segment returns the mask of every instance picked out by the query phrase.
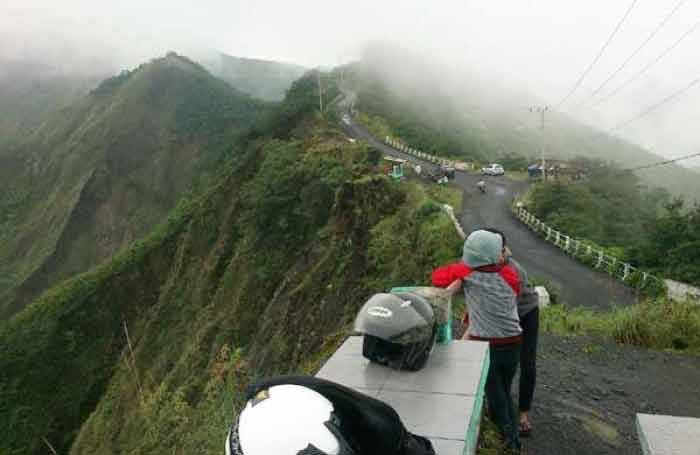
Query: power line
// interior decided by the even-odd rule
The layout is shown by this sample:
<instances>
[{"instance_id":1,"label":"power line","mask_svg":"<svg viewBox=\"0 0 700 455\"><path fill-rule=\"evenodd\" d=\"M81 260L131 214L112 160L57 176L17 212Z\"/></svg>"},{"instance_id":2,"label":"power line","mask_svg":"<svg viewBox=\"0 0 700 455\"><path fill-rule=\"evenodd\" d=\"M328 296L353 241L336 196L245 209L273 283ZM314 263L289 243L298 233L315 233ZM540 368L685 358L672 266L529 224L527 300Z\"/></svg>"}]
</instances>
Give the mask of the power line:
<instances>
[{"instance_id":1,"label":"power line","mask_svg":"<svg viewBox=\"0 0 700 455\"><path fill-rule=\"evenodd\" d=\"M615 126L607 131L609 133L614 132L647 115L654 111L665 104L671 101L692 88L700 82L700 78L697 78L685 87L675 92L656 103L653 104L634 117Z\"/></svg>"},{"instance_id":2,"label":"power line","mask_svg":"<svg viewBox=\"0 0 700 455\"><path fill-rule=\"evenodd\" d=\"M592 137L584 141L588 147L601 140L616 137L613 133L640 119L654 111L665 104L673 100L692 88L700 82L700 78L697 78L683 88L677 91L648 107L635 116L607 130L598 130L598 133ZM686 159L687 157L683 157L676 160ZM691 155L690 158L697 155Z\"/></svg>"},{"instance_id":3,"label":"power line","mask_svg":"<svg viewBox=\"0 0 700 455\"><path fill-rule=\"evenodd\" d=\"M625 172L629 172L638 170L647 169L660 166L674 163L680 161L696 157L700 157L700 152L692 154L658 162L636 167L623 169L621 171Z\"/></svg>"},{"instance_id":4,"label":"power line","mask_svg":"<svg viewBox=\"0 0 700 455\"><path fill-rule=\"evenodd\" d=\"M595 107L607 101L612 98L618 93L644 74L678 46L685 38L697 30L700 26L700 22L697 22L690 28L676 41L670 46L663 51L648 64L620 85L607 95L588 107L592 108Z\"/></svg>"},{"instance_id":5,"label":"power line","mask_svg":"<svg viewBox=\"0 0 700 455\"><path fill-rule=\"evenodd\" d=\"M619 176L627 174L634 171L648 169L662 166L689 159L697 157L700 157L700 151L695 153L691 154L672 159L665 160L657 162L630 168L623 168L609 174L611 176Z\"/></svg>"},{"instance_id":6,"label":"power line","mask_svg":"<svg viewBox=\"0 0 700 455\"><path fill-rule=\"evenodd\" d=\"M616 75L620 73L635 56L647 45L675 14L686 1L687 0L679 0L674 7L664 18L649 35L615 71L606 79L585 99L576 105L574 109L578 108L596 96Z\"/></svg>"},{"instance_id":7,"label":"power line","mask_svg":"<svg viewBox=\"0 0 700 455\"><path fill-rule=\"evenodd\" d=\"M567 101L570 97L579 87L583 81L601 57L629 15L636 4L638 0L633 0L622 18L618 23L594 59L576 82L572 88L562 100L556 105L555 109L559 109L560 106Z\"/></svg>"}]
</instances>

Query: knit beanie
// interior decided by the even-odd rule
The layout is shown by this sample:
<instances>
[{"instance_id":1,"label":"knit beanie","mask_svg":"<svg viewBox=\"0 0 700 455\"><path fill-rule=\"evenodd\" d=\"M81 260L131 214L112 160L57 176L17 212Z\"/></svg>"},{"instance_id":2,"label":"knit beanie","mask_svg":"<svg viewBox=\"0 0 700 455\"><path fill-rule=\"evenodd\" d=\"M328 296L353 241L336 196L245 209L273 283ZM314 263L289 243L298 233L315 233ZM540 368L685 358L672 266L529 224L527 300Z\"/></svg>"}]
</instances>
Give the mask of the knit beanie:
<instances>
[{"instance_id":1,"label":"knit beanie","mask_svg":"<svg viewBox=\"0 0 700 455\"><path fill-rule=\"evenodd\" d=\"M477 268L482 266L498 264L501 257L503 247L501 235L483 230L476 230L469 235L464 243L462 260L468 266L472 268Z\"/></svg>"}]
</instances>

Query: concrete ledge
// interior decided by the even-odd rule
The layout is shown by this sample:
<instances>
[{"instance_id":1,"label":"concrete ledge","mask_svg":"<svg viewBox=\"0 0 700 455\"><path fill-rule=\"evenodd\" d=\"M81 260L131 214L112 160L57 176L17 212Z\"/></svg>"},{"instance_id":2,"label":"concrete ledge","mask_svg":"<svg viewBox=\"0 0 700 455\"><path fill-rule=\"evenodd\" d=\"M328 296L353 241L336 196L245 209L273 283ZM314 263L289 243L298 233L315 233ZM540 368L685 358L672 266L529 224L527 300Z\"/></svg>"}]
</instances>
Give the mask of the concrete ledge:
<instances>
[{"instance_id":1,"label":"concrete ledge","mask_svg":"<svg viewBox=\"0 0 700 455\"><path fill-rule=\"evenodd\" d=\"M661 415L637 414L636 422L639 439L644 455L700 455L700 419L696 418L666 416Z\"/></svg>"},{"instance_id":2,"label":"concrete ledge","mask_svg":"<svg viewBox=\"0 0 700 455\"><path fill-rule=\"evenodd\" d=\"M455 341L446 345L437 345L424 369L418 372L397 371L367 361L362 355L362 337L354 336L348 338L318 372L317 377L337 382L384 401L394 407L409 430L431 439L438 455L470 455L475 453L481 416L485 382L489 364L488 344L484 342L468 341Z\"/></svg>"}]
</instances>

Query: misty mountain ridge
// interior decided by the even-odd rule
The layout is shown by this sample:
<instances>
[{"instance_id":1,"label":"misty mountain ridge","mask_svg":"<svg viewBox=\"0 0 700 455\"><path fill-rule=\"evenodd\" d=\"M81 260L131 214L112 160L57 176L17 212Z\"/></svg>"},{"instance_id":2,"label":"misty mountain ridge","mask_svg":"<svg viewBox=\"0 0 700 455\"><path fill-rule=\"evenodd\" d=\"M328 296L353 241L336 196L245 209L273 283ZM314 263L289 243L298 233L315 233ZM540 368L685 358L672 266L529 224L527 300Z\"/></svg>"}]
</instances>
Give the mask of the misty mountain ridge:
<instances>
[{"instance_id":1,"label":"misty mountain ridge","mask_svg":"<svg viewBox=\"0 0 700 455\"><path fill-rule=\"evenodd\" d=\"M266 106L211 75L198 64L172 53L105 80L84 97L50 116L18 144L5 150L0 178L0 314L7 315L15 312L51 285L76 273L82 272L110 257L114 252L146 234L172 209L183 194L215 168L217 163L234 153L238 135L251 126Z\"/></svg>"},{"instance_id":2,"label":"misty mountain ridge","mask_svg":"<svg viewBox=\"0 0 700 455\"><path fill-rule=\"evenodd\" d=\"M506 79L492 79L477 68L464 68L387 44L376 44L366 49L361 62L351 66L359 98L359 109L387 118L400 138L413 146L428 151L482 161L492 161L512 153L533 159L541 157L540 114L529 111L537 99L516 85L509 86ZM614 162L623 169L664 161L664 158L628 141L576 121L567 115L551 111L545 117L546 158L569 159L580 156ZM661 187L690 201L700 198L700 182L694 172L676 163L637 172L644 183L650 186ZM419 127L407 127L420 124L430 129L433 133L413 134Z\"/></svg>"},{"instance_id":3,"label":"misty mountain ridge","mask_svg":"<svg viewBox=\"0 0 700 455\"><path fill-rule=\"evenodd\" d=\"M18 60L0 60L0 155L5 147L18 141L48 118L50 114L68 106L86 94L108 75L82 72L74 73L42 62Z\"/></svg>"},{"instance_id":4,"label":"misty mountain ridge","mask_svg":"<svg viewBox=\"0 0 700 455\"><path fill-rule=\"evenodd\" d=\"M256 133L224 140L233 148L219 164L217 173L192 192L188 192L155 229L91 270L54 286L0 327L0 373L0 402L0 453L11 455L43 455L48 440L59 453L82 454L145 453L219 453L234 412L240 408L245 385L258 375L313 372L344 338L359 308L375 290L428 279L430 268L451 258L462 244L449 218L440 212L438 196L450 190L407 182L398 185L380 171L378 157L359 142L351 143L335 123L319 117L317 83L312 74L293 83L284 102L271 108L257 125ZM238 127L225 109L201 112L198 100L217 107L228 97L235 104L251 102L180 57L170 56L101 84L86 102L90 121L79 128L81 144L88 141L93 123L111 135L116 131L100 122L104 111L114 111L122 98L156 96L136 106L164 122L159 132L196 153L198 121ZM73 184L83 196L73 203L88 221L72 223L77 233L91 231L91 213L119 213L119 206L110 203L124 179L148 185L136 178L131 163L139 156L115 154L102 171L81 170L93 184ZM158 175L151 162L161 163L169 181L183 177L166 170L186 161L167 140L157 145L171 153L149 155L144 147L138 149L152 178ZM182 121L170 103L174 96L192 110ZM95 243L88 234L69 244L74 248ZM144 190L163 195L157 180ZM126 137L134 138L136 131L120 121ZM166 128L172 118L186 130ZM112 136L106 145L118 144L125 139ZM109 173L118 163L125 172ZM141 206L155 209L149 198ZM142 123L137 111L129 118ZM127 345L127 327L133 352Z\"/></svg>"},{"instance_id":5,"label":"misty mountain ridge","mask_svg":"<svg viewBox=\"0 0 700 455\"><path fill-rule=\"evenodd\" d=\"M308 70L300 65L266 60L232 56L221 53L203 60L204 65L215 75L226 81L235 88L254 97L267 101L282 101L287 90L291 87L292 83L303 75Z\"/></svg>"}]
</instances>

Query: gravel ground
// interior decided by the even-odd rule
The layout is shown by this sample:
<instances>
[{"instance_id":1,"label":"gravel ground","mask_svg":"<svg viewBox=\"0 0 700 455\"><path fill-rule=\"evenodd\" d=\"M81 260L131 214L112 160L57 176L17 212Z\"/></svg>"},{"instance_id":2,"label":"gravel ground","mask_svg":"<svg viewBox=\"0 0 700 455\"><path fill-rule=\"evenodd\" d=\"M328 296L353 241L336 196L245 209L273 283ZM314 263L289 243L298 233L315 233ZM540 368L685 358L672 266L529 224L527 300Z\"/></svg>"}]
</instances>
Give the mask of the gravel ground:
<instances>
[{"instance_id":1,"label":"gravel ground","mask_svg":"<svg viewBox=\"0 0 700 455\"><path fill-rule=\"evenodd\" d=\"M609 340L584 336L566 337L542 334L539 341L538 366L538 379L532 413L533 434L530 438L524 440L524 453L541 455L556 454L642 454L636 435L635 413L656 413L700 418L700 395L697 388L700 383L700 357L666 352L654 351L619 345ZM517 396L517 386L513 391Z\"/></svg>"}]
</instances>

